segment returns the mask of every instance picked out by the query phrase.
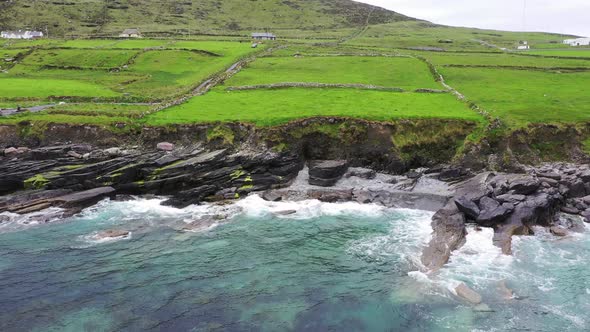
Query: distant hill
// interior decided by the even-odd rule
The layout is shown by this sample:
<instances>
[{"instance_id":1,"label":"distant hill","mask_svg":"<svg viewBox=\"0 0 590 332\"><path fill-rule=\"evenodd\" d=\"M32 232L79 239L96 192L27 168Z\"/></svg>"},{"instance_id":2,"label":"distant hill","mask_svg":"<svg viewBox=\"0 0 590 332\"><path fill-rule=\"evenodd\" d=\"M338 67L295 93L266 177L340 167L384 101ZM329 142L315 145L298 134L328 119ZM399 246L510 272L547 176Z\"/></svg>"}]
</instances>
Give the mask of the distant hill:
<instances>
[{"instance_id":1,"label":"distant hill","mask_svg":"<svg viewBox=\"0 0 590 332\"><path fill-rule=\"evenodd\" d=\"M115 34L125 28L139 28L146 35L185 34L237 34L252 30L272 29L277 30L316 30L357 28L361 26L415 20L409 17L381 8L348 0L201 0L197 1L177 0L58 0L51 1L29 0L0 1L0 29L35 29L48 31L50 36L83 35L110 35Z\"/></svg>"}]
</instances>

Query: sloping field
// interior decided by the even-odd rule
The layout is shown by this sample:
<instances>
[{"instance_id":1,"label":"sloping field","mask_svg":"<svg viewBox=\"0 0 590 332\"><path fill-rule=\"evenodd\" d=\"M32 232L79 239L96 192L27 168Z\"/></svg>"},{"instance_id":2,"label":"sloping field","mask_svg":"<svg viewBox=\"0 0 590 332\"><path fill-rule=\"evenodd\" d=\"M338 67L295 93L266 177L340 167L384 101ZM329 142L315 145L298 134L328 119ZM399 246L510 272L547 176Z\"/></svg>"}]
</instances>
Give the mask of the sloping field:
<instances>
[{"instance_id":1,"label":"sloping field","mask_svg":"<svg viewBox=\"0 0 590 332\"><path fill-rule=\"evenodd\" d=\"M264 48L252 49L249 43L204 41L185 42L181 49L172 49L144 50L140 48L150 45L174 44L174 41L143 40L111 41L100 40L96 41L85 40L81 41L64 42L70 47L79 46L84 48L63 48L37 49L17 64L6 73L0 73L0 78L9 84L7 79L15 79L15 84L10 87L0 87L0 100L31 99L45 99L51 97L107 97L122 101L150 101L171 98L188 92L212 75L227 68L240 58ZM1 51L7 56L14 56L24 50L6 49ZM74 87L77 83L81 84L78 92ZM122 43L126 48L118 48ZM195 51L185 50L193 47ZM202 49L213 54L204 53Z\"/></svg>"},{"instance_id":2,"label":"sloping field","mask_svg":"<svg viewBox=\"0 0 590 332\"><path fill-rule=\"evenodd\" d=\"M177 123L195 123L225 121L231 122L236 121L248 122L266 126L279 124L300 118L320 116L329 116L352 117L383 121L406 118L435 118L463 119L473 121L483 120L479 115L449 94L394 93L390 92L350 89L308 89L295 88L283 90L271 90L239 91L228 92L218 89L203 96L193 98L187 103L153 114L146 118L148 125L161 125Z\"/></svg>"},{"instance_id":3,"label":"sloping field","mask_svg":"<svg viewBox=\"0 0 590 332\"><path fill-rule=\"evenodd\" d=\"M127 63L132 57L138 53L137 51L111 50L95 50L63 49L52 49L50 50L38 50L26 57L22 64L24 65L42 67L46 66L57 67L69 67L85 69L105 69L121 67Z\"/></svg>"},{"instance_id":4,"label":"sloping field","mask_svg":"<svg viewBox=\"0 0 590 332\"><path fill-rule=\"evenodd\" d=\"M362 84L389 87L397 87L411 90L421 88L441 89L443 87L436 83L426 64L416 59L405 57L360 57L337 56L333 57L280 57L262 58L251 64L245 69L224 84L228 86L241 86L292 82L346 84Z\"/></svg>"}]
</instances>

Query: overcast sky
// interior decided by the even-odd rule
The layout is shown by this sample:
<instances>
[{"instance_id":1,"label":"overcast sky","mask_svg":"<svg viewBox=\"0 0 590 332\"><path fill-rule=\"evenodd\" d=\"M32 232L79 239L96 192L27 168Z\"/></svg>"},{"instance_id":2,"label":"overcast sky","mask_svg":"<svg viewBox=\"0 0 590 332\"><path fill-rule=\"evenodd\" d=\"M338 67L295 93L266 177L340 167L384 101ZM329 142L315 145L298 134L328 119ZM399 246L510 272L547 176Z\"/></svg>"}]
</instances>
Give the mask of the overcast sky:
<instances>
[{"instance_id":1,"label":"overcast sky","mask_svg":"<svg viewBox=\"0 0 590 332\"><path fill-rule=\"evenodd\" d=\"M530 31L543 31L586 36L590 36L590 0L526 0L526 12L525 9L525 0L356 0L389 9L410 16L441 24L472 27L519 31L525 30Z\"/></svg>"}]
</instances>

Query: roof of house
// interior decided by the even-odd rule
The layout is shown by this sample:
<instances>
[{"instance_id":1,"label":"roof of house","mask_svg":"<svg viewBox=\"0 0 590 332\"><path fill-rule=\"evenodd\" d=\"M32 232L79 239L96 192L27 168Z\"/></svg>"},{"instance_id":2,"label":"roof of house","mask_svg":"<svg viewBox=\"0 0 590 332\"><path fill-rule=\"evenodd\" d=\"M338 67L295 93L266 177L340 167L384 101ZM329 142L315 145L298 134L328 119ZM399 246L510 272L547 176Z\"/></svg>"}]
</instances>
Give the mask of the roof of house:
<instances>
[{"instance_id":1,"label":"roof of house","mask_svg":"<svg viewBox=\"0 0 590 332\"><path fill-rule=\"evenodd\" d=\"M252 33L252 37L277 37L272 33L260 33L254 32L256 33Z\"/></svg>"},{"instance_id":2,"label":"roof of house","mask_svg":"<svg viewBox=\"0 0 590 332\"><path fill-rule=\"evenodd\" d=\"M133 34L140 34L139 30L137 29L126 29L121 33L124 34L130 35Z\"/></svg>"},{"instance_id":3,"label":"roof of house","mask_svg":"<svg viewBox=\"0 0 590 332\"><path fill-rule=\"evenodd\" d=\"M25 31L19 30L17 31L3 31L0 33L4 34L21 35L23 36L26 35L39 37L43 36L43 33L39 31Z\"/></svg>"}]
</instances>

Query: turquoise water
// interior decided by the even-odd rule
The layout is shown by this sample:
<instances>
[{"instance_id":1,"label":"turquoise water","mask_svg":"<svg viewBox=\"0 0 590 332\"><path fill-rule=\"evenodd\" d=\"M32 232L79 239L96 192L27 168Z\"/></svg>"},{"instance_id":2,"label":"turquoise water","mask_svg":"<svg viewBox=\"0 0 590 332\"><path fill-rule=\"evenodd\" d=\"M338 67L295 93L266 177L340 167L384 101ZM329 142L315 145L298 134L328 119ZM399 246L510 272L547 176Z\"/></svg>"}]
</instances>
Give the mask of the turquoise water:
<instances>
[{"instance_id":1,"label":"turquoise water","mask_svg":"<svg viewBox=\"0 0 590 332\"><path fill-rule=\"evenodd\" d=\"M418 272L421 247L429 240L431 212L392 210L370 205L344 204L326 204L313 201L297 203L268 203L251 196L235 205L190 207L182 210L158 206L160 200L141 200L126 202L103 202L76 218L47 225L23 225L19 218L0 226L0 331L446 331L494 331L517 330L548 331L586 331L590 326L590 236L583 234L559 241L542 231L536 236L516 240L514 258L502 256L490 243L492 231L470 232L467 244L439 274L430 277ZM451 291L461 281L480 292L492 312L480 312L455 297ZM199 232L182 232L186 223L202 219L210 214L228 217ZM124 229L132 232L129 238L112 241L98 241L94 234L109 229ZM503 279L520 299L504 299L496 288ZM280 217L272 211L297 210L296 214Z\"/></svg>"}]
</instances>

